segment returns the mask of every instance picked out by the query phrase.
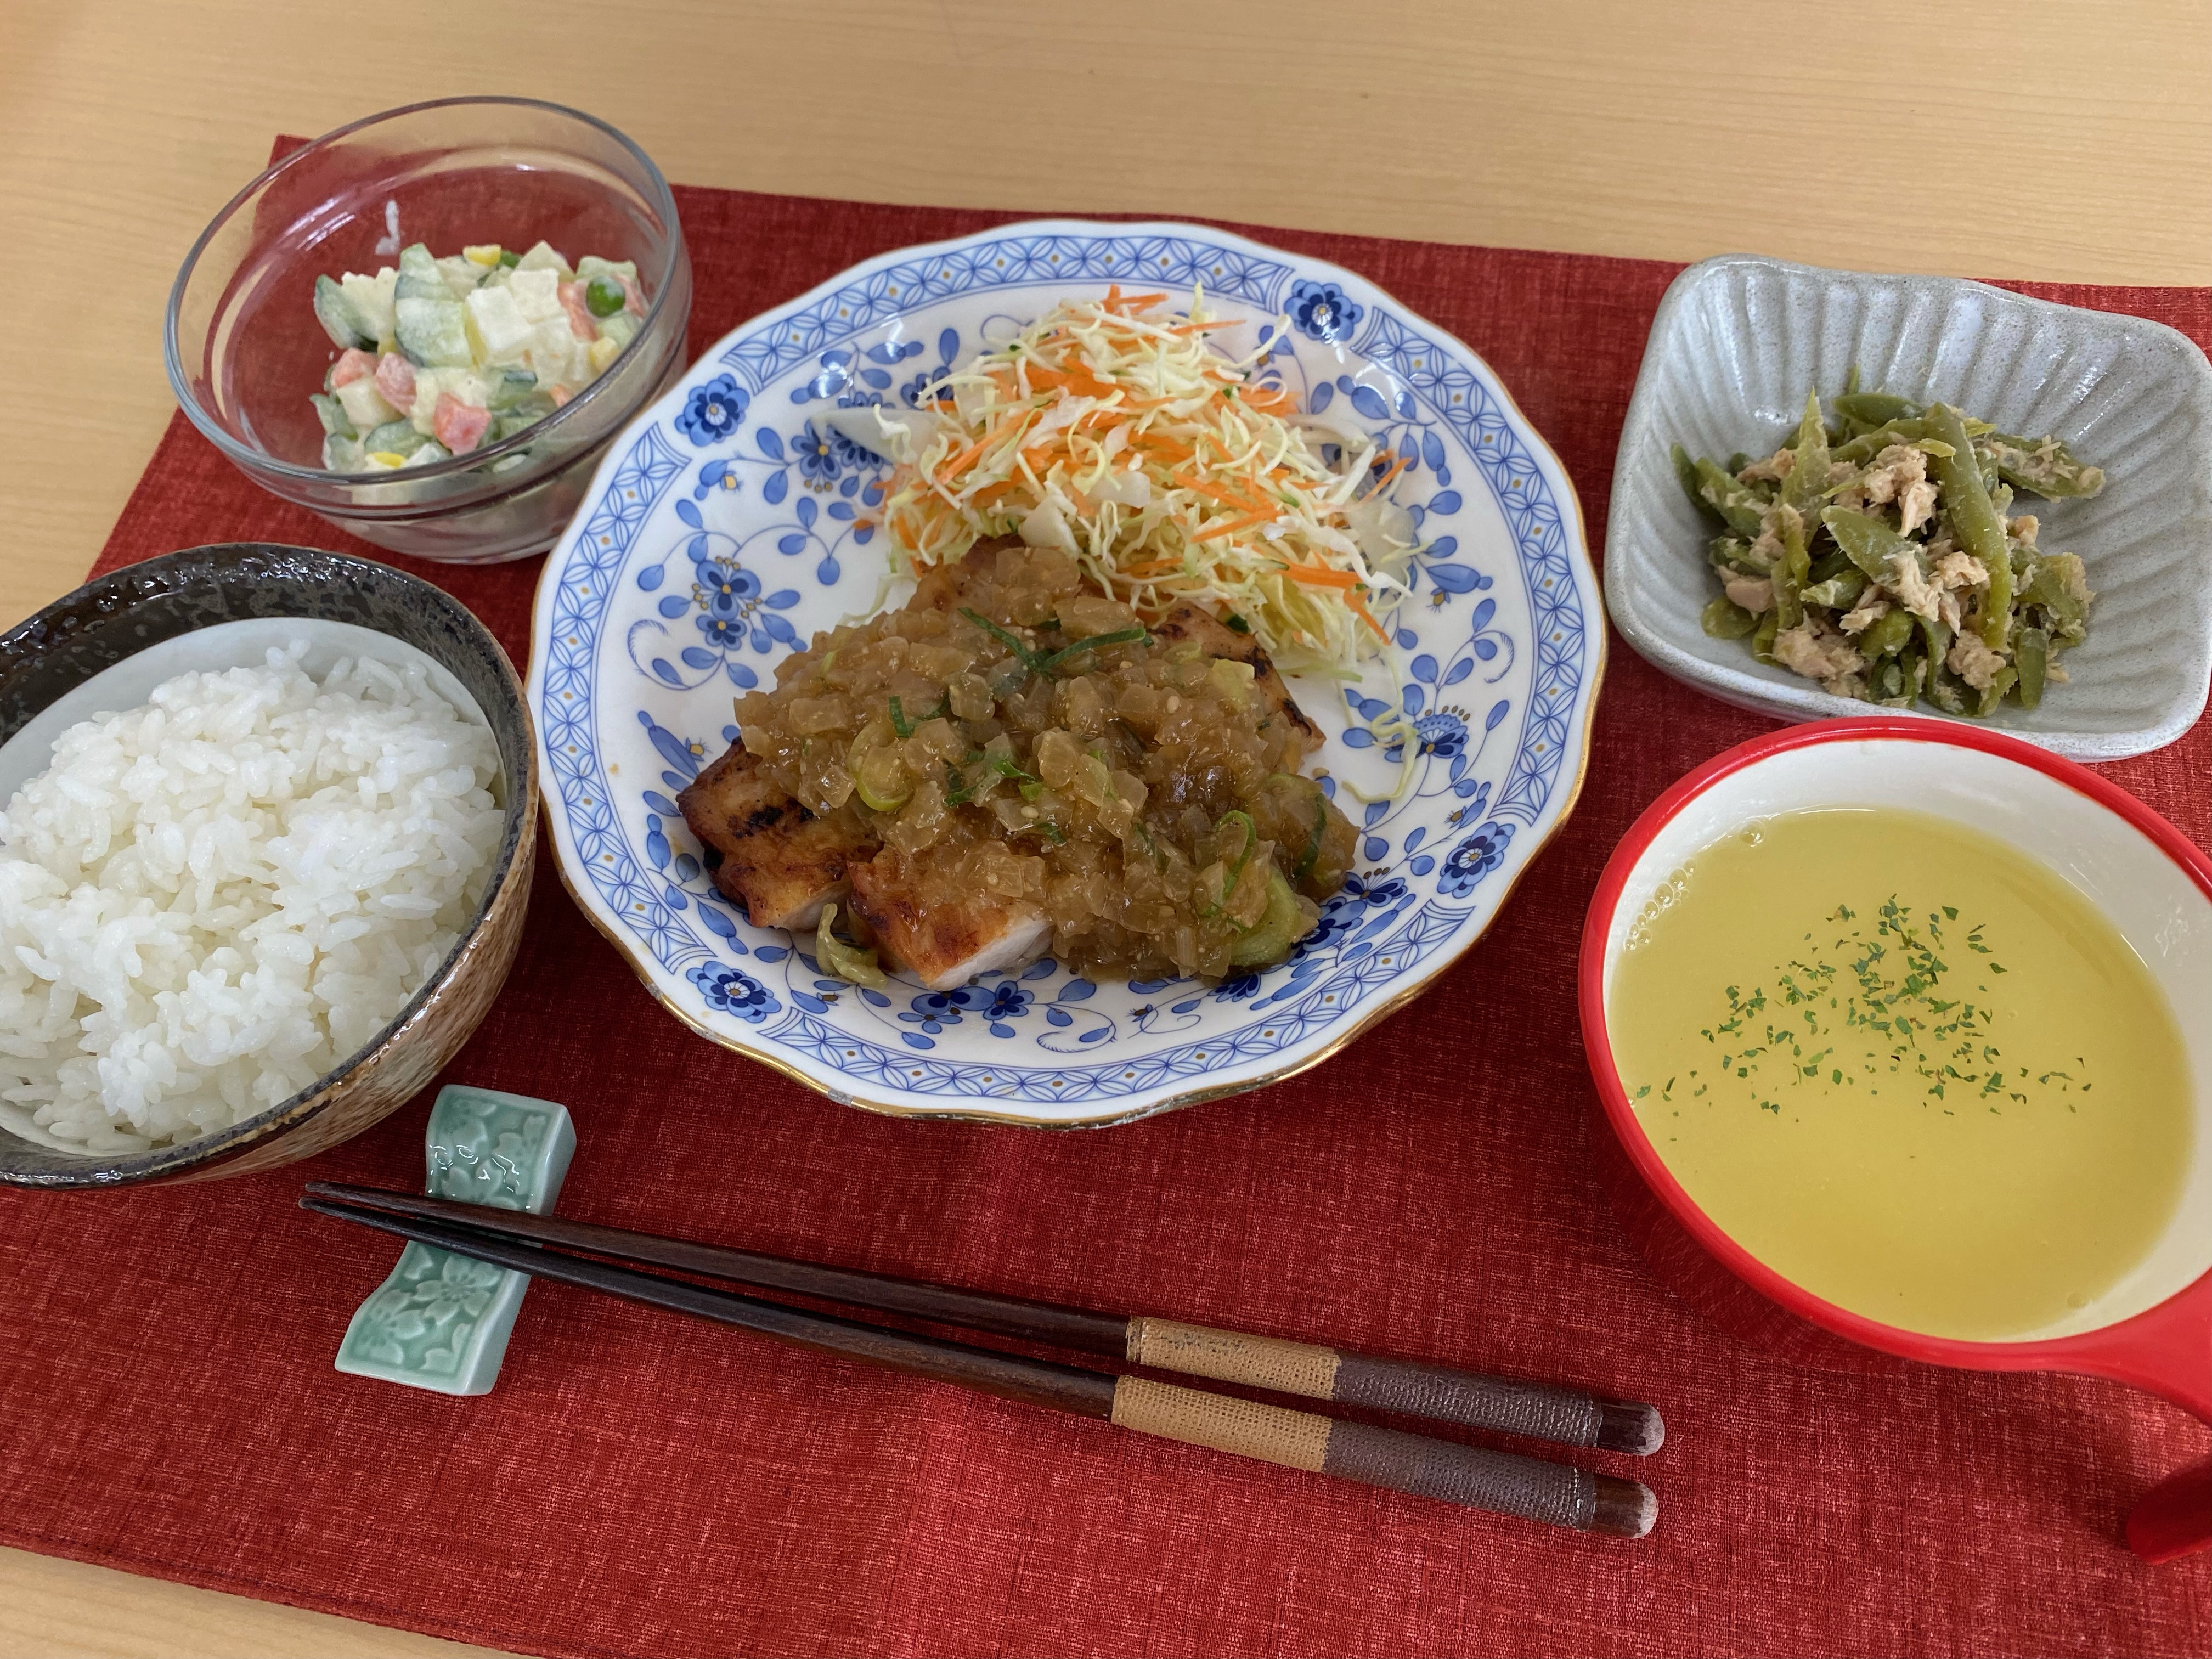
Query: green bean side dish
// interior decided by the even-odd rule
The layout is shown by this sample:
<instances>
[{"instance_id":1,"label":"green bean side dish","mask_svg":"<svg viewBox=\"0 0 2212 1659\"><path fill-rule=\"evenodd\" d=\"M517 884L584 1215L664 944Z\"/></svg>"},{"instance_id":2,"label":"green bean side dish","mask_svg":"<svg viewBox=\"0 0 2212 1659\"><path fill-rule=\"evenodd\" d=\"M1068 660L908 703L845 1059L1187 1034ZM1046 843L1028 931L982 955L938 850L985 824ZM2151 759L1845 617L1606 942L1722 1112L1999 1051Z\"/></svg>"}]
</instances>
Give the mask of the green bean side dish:
<instances>
[{"instance_id":1,"label":"green bean side dish","mask_svg":"<svg viewBox=\"0 0 2212 1659\"><path fill-rule=\"evenodd\" d=\"M1858 391L1854 370L1827 425L1814 392L1791 444L1759 460L1736 453L1725 466L1671 447L1683 489L1719 530L1707 557L1724 591L1704 610L1703 629L1716 638L1747 638L1757 659L1818 681L1832 694L1902 708L1923 698L1946 714L1985 718L2007 698L2034 709L2049 684L2067 679L2057 653L2084 639L2092 593L2076 555L2039 550L2034 516L2008 516L2015 489L2050 499L2094 496L2104 487L2104 471L2077 460L2057 438L2014 438L1942 403L1923 408L1895 396Z\"/></svg>"}]
</instances>

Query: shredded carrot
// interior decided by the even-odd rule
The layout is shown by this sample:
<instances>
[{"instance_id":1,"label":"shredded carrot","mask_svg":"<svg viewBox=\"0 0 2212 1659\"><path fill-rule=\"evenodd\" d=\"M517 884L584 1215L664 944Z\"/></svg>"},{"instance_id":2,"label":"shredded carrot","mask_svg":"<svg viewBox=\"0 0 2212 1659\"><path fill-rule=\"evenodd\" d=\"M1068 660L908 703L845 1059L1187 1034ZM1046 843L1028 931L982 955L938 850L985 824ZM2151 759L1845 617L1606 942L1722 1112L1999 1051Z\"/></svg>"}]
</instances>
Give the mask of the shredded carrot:
<instances>
[{"instance_id":1,"label":"shredded carrot","mask_svg":"<svg viewBox=\"0 0 2212 1659\"><path fill-rule=\"evenodd\" d=\"M1027 370L1032 386L1048 390L1067 387L1082 395L1103 399L1112 396L1119 388L1101 380L1085 366L1061 367L1031 362Z\"/></svg>"},{"instance_id":2,"label":"shredded carrot","mask_svg":"<svg viewBox=\"0 0 2212 1659\"><path fill-rule=\"evenodd\" d=\"M1233 520L1217 523L1190 539L1194 544L1209 542L1255 527L1270 520L1274 515L1255 513Z\"/></svg>"},{"instance_id":3,"label":"shredded carrot","mask_svg":"<svg viewBox=\"0 0 2212 1659\"><path fill-rule=\"evenodd\" d=\"M1284 566L1283 574L1305 585L1344 590L1349 592L1364 585L1354 572L1333 570L1329 568L1291 563Z\"/></svg>"},{"instance_id":4,"label":"shredded carrot","mask_svg":"<svg viewBox=\"0 0 2212 1659\"><path fill-rule=\"evenodd\" d=\"M1024 408L1009 415L983 436L944 464L937 475L940 482L948 483L964 471L999 441L1027 420L1032 411Z\"/></svg>"},{"instance_id":5,"label":"shredded carrot","mask_svg":"<svg viewBox=\"0 0 2212 1659\"><path fill-rule=\"evenodd\" d=\"M1346 592L1346 603L1375 635L1377 639L1388 644L1390 637L1370 611L1363 599L1356 592Z\"/></svg>"},{"instance_id":6,"label":"shredded carrot","mask_svg":"<svg viewBox=\"0 0 2212 1659\"><path fill-rule=\"evenodd\" d=\"M1200 480L1184 469L1171 474L1174 482L1222 505L1236 507L1269 519L1279 516L1279 510L1272 504L1243 493L1226 490Z\"/></svg>"}]
</instances>

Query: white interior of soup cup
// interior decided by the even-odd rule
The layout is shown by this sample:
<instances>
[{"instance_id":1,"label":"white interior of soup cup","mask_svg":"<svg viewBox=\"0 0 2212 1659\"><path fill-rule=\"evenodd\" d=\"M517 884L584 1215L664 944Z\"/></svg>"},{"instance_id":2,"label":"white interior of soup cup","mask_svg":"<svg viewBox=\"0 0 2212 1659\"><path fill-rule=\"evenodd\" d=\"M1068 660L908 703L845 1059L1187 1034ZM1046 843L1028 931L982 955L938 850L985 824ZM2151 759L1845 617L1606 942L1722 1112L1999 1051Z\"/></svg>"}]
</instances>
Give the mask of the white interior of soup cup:
<instances>
[{"instance_id":1,"label":"white interior of soup cup","mask_svg":"<svg viewBox=\"0 0 2212 1659\"><path fill-rule=\"evenodd\" d=\"M2173 858L2124 817L2056 776L2002 756L1948 743L1887 738L1850 738L1803 744L1765 757L1713 782L1663 824L1632 867L1609 921L1604 958L1608 1021L1613 979L1631 925L1667 878L1699 850L1753 819L1794 811L1839 807L1890 807L1929 813L1994 836L2042 862L2079 891L2116 927L2164 993L2185 1043L2196 1131L2184 1190L2167 1230L2145 1259L2089 1304L2021 1340L2050 1339L2103 1328L2139 1314L2183 1290L2212 1267L2212 901Z\"/></svg>"}]
</instances>

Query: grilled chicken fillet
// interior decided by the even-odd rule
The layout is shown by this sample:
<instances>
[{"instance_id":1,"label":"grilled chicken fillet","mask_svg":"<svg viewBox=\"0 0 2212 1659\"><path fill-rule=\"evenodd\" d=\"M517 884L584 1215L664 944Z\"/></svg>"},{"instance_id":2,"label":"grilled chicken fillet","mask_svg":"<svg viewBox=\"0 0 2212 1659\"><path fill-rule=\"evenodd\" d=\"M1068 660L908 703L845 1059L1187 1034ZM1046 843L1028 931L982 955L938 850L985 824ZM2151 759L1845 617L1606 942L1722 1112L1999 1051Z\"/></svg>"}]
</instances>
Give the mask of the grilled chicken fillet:
<instances>
[{"instance_id":1,"label":"grilled chicken fillet","mask_svg":"<svg viewBox=\"0 0 2212 1659\"><path fill-rule=\"evenodd\" d=\"M720 892L744 905L750 921L757 927L804 930L816 926L824 904L842 898L847 891L848 866L874 857L878 845L846 813L818 817L770 781L756 757L738 743L704 771L677 799L687 823L706 853L704 860Z\"/></svg>"}]
</instances>

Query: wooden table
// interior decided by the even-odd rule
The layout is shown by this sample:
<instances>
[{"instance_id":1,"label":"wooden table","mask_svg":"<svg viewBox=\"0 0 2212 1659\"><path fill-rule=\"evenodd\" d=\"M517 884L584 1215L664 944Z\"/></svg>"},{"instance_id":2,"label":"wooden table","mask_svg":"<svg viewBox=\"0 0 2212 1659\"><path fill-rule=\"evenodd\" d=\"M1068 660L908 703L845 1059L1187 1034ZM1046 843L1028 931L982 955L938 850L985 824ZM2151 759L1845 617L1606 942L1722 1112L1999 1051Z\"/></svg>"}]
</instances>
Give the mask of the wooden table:
<instances>
[{"instance_id":1,"label":"wooden table","mask_svg":"<svg viewBox=\"0 0 2212 1659\"><path fill-rule=\"evenodd\" d=\"M338 42L322 9L275 0L89 0L68 7L0 0L0 223L7 226L9 325L0 331L0 625L13 622L80 581L171 414L160 340L162 305L184 249L227 197L261 167L276 131L313 133L393 104L483 90L525 93L593 110L635 137L673 178L691 183L901 202L1188 214L1331 230L1684 259L1742 248L1860 268L2118 283L2207 284L2212 265L2212 0L2008 9L1930 13L1881 24L1863 10L1698 0L1663 7L1621 0L1411 0L1375 11L1307 0L1120 0L1118 4L682 0L623 6L552 0L410 10L404 51ZM451 1643L0 1550L0 1654L463 1654ZM1000 112L965 146L915 119L915 90ZM1937 147L1962 160L1969 189L1929 187Z\"/></svg>"}]
</instances>

